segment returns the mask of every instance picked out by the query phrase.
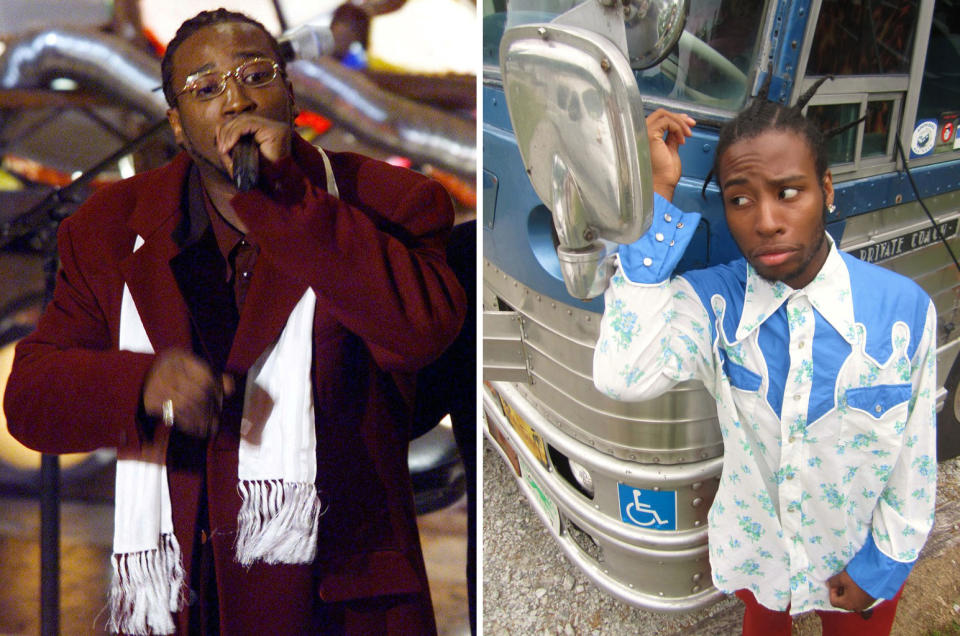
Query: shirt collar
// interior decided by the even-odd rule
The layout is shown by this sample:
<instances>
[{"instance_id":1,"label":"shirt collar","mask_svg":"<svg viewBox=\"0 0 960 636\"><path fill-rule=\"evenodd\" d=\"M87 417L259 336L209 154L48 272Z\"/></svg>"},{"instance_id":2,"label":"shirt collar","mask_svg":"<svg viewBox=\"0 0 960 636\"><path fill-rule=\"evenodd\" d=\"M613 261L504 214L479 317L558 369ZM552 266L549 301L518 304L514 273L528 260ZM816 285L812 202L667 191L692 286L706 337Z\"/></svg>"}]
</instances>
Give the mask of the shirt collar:
<instances>
[{"instance_id":1,"label":"shirt collar","mask_svg":"<svg viewBox=\"0 0 960 636\"><path fill-rule=\"evenodd\" d=\"M826 238L829 244L828 256L823 266L811 282L801 289L793 289L781 281L771 282L759 276L753 267L747 262L746 288L744 305L736 335L738 341L743 339L756 329L792 297L806 296L810 302L835 330L851 344L857 342L848 269L831 236L827 233Z\"/></svg>"}]
</instances>

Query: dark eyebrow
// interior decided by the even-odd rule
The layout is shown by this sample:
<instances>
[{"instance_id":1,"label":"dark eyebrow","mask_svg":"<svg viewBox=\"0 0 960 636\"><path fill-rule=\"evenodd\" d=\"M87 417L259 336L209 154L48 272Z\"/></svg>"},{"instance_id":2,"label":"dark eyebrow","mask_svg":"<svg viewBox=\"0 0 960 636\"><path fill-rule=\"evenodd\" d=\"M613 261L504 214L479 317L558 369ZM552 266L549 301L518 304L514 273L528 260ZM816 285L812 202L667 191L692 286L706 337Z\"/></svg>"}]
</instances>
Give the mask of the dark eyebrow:
<instances>
[{"instance_id":1,"label":"dark eyebrow","mask_svg":"<svg viewBox=\"0 0 960 636\"><path fill-rule=\"evenodd\" d=\"M802 180L806 179L806 175L798 174L796 175L788 175L788 176L773 180L773 183L777 185L785 185L791 183L795 183Z\"/></svg>"},{"instance_id":2,"label":"dark eyebrow","mask_svg":"<svg viewBox=\"0 0 960 636\"><path fill-rule=\"evenodd\" d=\"M266 53L262 51L256 50L251 50L249 51L239 51L233 56L236 58L242 58L244 59L249 58L266 57L272 57Z\"/></svg>"},{"instance_id":3,"label":"dark eyebrow","mask_svg":"<svg viewBox=\"0 0 960 636\"><path fill-rule=\"evenodd\" d=\"M790 175L777 179L772 180L772 184L780 186L801 181L805 179L805 175L799 174L797 175ZM745 178L734 178L727 181L722 185L722 189L723 189L733 186L744 185L749 181Z\"/></svg>"},{"instance_id":4,"label":"dark eyebrow","mask_svg":"<svg viewBox=\"0 0 960 636\"><path fill-rule=\"evenodd\" d=\"M245 60L260 57L271 57L259 50L252 50L250 51L239 51L233 56L237 59ZM207 63L187 74L187 78L214 70L214 63Z\"/></svg>"},{"instance_id":5,"label":"dark eyebrow","mask_svg":"<svg viewBox=\"0 0 960 636\"><path fill-rule=\"evenodd\" d=\"M732 179L726 182L721 185L721 190L731 186L742 185L747 184L747 179L743 178L738 178L736 179Z\"/></svg>"},{"instance_id":6,"label":"dark eyebrow","mask_svg":"<svg viewBox=\"0 0 960 636\"><path fill-rule=\"evenodd\" d=\"M214 66L212 63L208 63L190 72L186 75L186 79L188 79L199 74L207 72L212 70Z\"/></svg>"}]
</instances>

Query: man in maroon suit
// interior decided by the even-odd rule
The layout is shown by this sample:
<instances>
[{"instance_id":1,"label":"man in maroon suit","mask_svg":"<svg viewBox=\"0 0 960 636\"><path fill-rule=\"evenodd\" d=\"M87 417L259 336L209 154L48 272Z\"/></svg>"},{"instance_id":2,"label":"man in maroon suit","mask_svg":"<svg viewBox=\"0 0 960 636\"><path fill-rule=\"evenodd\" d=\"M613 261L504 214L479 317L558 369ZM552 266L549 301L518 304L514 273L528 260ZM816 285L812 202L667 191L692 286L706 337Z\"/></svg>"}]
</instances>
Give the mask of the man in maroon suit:
<instances>
[{"instance_id":1,"label":"man in maroon suit","mask_svg":"<svg viewBox=\"0 0 960 636\"><path fill-rule=\"evenodd\" d=\"M99 191L60 228L61 265L54 298L33 334L19 344L4 401L11 433L29 447L48 453L80 452L115 445L119 459L147 469L119 481L113 610L115 631L193 634L433 633L435 626L418 538L406 454L414 373L440 353L455 337L464 317L465 295L444 260L444 242L453 220L449 198L439 185L417 174L354 154L320 152L293 133L295 107L276 42L259 24L237 13L205 12L183 24L168 49L162 66L169 121L183 152L169 164ZM287 444L291 430L308 441L296 455L315 477L304 485L311 504L292 508L313 530L273 552L255 547L240 559L242 525L267 526L284 506L286 473L248 483L243 464L256 464L268 434ZM233 183L231 152L243 136L259 147L261 178L254 189L239 194ZM171 589L157 623L145 618L134 561L158 558L146 573ZM289 417L285 405L299 382L289 360L305 350L305 398ZM121 529L130 526L137 538L153 534L151 549L119 549ZM150 483L160 483L159 512L148 511L149 524L138 511ZM253 483L280 507L246 499ZM298 428L298 414L309 413L308 432ZM266 433L274 416L281 421L280 433ZM162 537L166 517L172 521L172 536ZM305 315L306 332L290 326ZM131 490L131 501L120 503L120 490ZM237 521L251 505L254 519Z\"/></svg>"}]
</instances>

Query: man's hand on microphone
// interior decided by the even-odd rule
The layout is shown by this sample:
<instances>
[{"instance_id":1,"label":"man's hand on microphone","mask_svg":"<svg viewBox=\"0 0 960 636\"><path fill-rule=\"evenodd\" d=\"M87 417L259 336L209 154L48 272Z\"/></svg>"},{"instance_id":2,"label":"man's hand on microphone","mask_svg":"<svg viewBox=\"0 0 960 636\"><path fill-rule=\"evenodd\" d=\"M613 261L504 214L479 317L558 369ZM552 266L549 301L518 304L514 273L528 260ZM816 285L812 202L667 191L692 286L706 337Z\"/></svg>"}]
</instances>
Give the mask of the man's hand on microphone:
<instances>
[{"instance_id":1,"label":"man's hand on microphone","mask_svg":"<svg viewBox=\"0 0 960 636\"><path fill-rule=\"evenodd\" d=\"M215 435L224 397L233 394L234 384L232 376L225 374L220 378L216 378L206 361L183 349L168 349L159 354L147 374L144 384L142 396L144 410L149 416L163 418L164 402L170 401L172 408L173 426L191 436L202 438Z\"/></svg>"},{"instance_id":2,"label":"man's hand on microphone","mask_svg":"<svg viewBox=\"0 0 960 636\"><path fill-rule=\"evenodd\" d=\"M242 114L219 126L217 130L217 148L223 165L229 173L233 174L233 163L230 152L242 136L249 134L253 135L254 142L258 145L262 158L274 164L291 153L292 127L288 122L282 122L250 114Z\"/></svg>"}]
</instances>

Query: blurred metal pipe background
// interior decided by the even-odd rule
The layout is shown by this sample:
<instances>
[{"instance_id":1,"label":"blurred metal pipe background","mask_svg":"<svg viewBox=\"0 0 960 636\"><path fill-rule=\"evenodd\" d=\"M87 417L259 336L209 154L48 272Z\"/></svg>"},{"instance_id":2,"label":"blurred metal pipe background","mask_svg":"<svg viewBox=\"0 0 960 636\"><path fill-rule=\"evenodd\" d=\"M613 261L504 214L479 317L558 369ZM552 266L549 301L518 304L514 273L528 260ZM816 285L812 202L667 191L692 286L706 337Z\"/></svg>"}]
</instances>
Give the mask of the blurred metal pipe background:
<instances>
[{"instance_id":1,"label":"blurred metal pipe background","mask_svg":"<svg viewBox=\"0 0 960 636\"><path fill-rule=\"evenodd\" d=\"M120 38L108 34L53 28L29 34L8 42L7 47L0 59L0 88L47 88L51 80L58 78L70 78L82 86L104 92L124 105L153 119L164 117L167 107L161 91L154 89L160 86L160 67L157 59Z\"/></svg>"},{"instance_id":2,"label":"blurred metal pipe background","mask_svg":"<svg viewBox=\"0 0 960 636\"><path fill-rule=\"evenodd\" d=\"M288 74L295 90L298 106L320 113L367 141L401 154L419 162L430 163L463 175L474 175L477 169L476 126L474 122L402 97L381 89L361 73L347 68L332 58L324 58L314 62L298 61L288 64Z\"/></svg>"},{"instance_id":3,"label":"blurred metal pipe background","mask_svg":"<svg viewBox=\"0 0 960 636\"><path fill-rule=\"evenodd\" d=\"M429 163L465 176L475 175L477 157L474 121L384 91L359 72L345 68L331 57L313 62L299 61L288 64L288 72L300 107L320 113L364 140L391 152L404 155L420 163ZM0 89L45 89L54 78L70 78L83 87L101 91L120 103L153 119L164 117L167 107L161 91L159 60L120 38L104 33L56 28L49 28L10 40L0 58Z\"/></svg>"}]
</instances>

